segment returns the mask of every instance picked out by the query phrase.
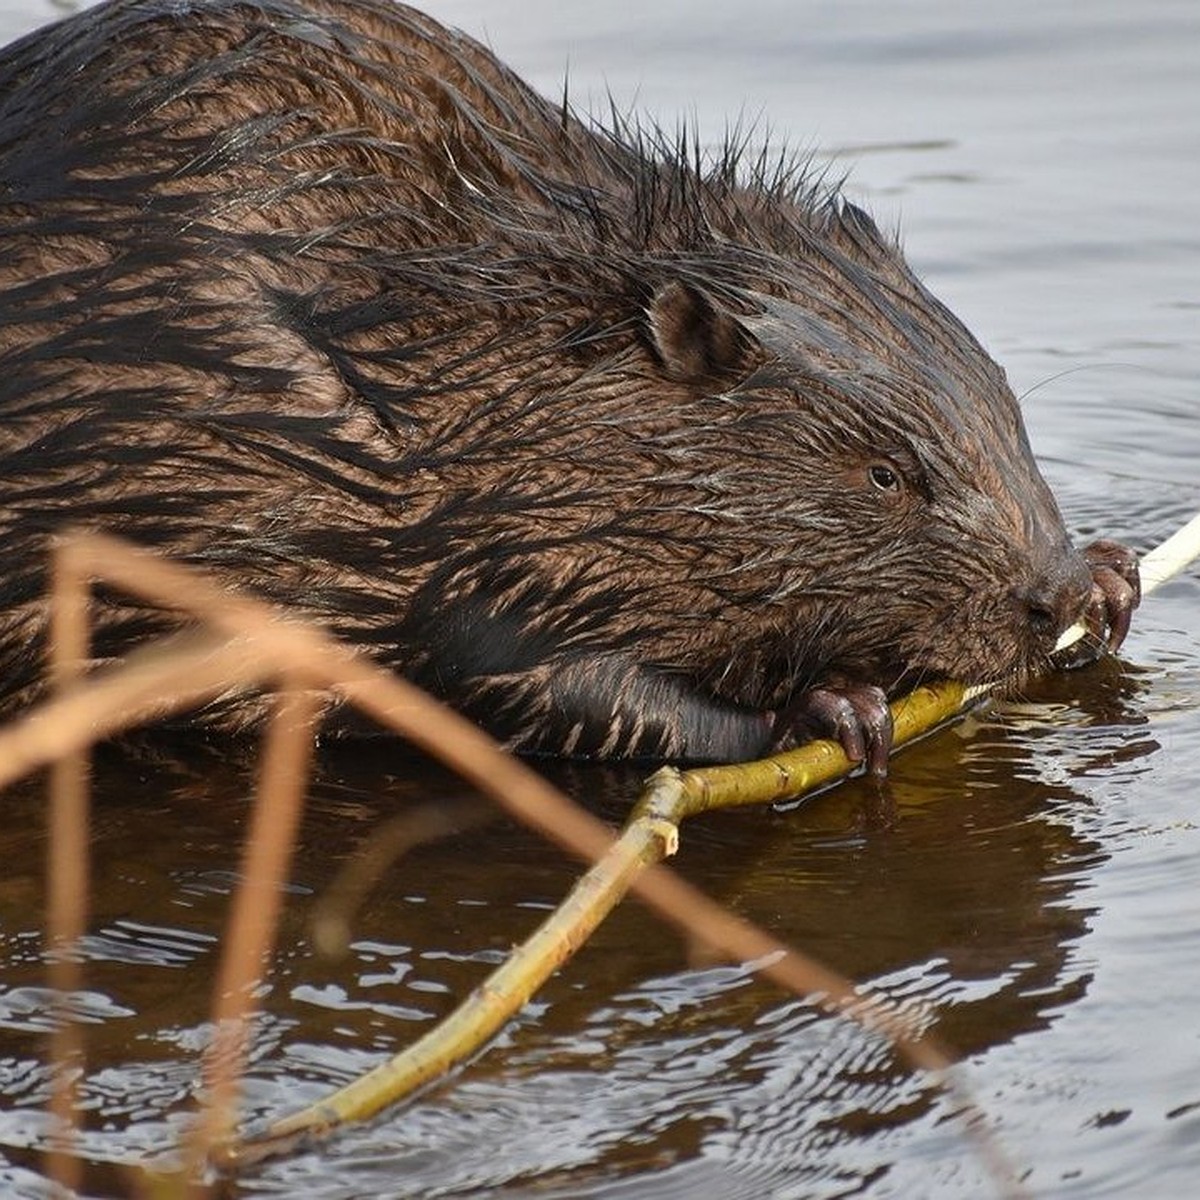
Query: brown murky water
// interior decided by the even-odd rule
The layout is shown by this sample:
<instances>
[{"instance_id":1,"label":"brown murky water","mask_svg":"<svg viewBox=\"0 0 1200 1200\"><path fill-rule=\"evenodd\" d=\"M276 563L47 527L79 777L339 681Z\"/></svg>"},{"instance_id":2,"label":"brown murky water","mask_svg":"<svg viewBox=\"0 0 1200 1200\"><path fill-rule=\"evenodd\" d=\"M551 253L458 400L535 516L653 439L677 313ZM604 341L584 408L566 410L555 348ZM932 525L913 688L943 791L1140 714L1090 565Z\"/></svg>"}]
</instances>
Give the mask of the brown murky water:
<instances>
[{"instance_id":1,"label":"brown murky water","mask_svg":"<svg viewBox=\"0 0 1200 1200\"><path fill-rule=\"evenodd\" d=\"M580 102L611 92L667 118L689 112L715 141L727 115L768 113L774 130L832 160L883 222L902 221L911 259L1005 364L1026 402L1032 435L1073 529L1153 545L1200 506L1200 239L1194 215L1200 187L1200 10L1188 3L976 3L665 5L628 13L613 5L443 1L430 10L489 39L541 88L557 92L566 62ZM1057 679L906 752L894 764L891 817L855 782L792 810L716 815L687 828L677 869L724 902L902 1004L965 1056L965 1078L1036 1196L1193 1197L1200 1185L1200 573L1195 569L1148 601L1121 661ZM322 1197L691 1197L980 1196L994 1191L944 1096L871 1037L757 981L744 969L693 964L681 942L634 903L623 906L482 1057L411 1106L241 1181L236 1193ZM369 898L345 961L323 962L310 949L307 911L343 861L388 817L422 804L470 801L465 788L389 744L324 755L307 813L248 1081L247 1116L277 1115L345 1081L430 1027L570 887L576 867L500 820L413 852ZM230 746L159 740L101 757L97 782L94 915L87 943L87 1143L93 1194L112 1194L121 1182L110 1166L169 1146L184 1121L204 1039L211 984L251 788L249 764ZM45 976L40 947L44 794L37 780L4 795L0 883L0 1195L45 1196L37 1155L43 1137ZM637 785L637 773L570 769L560 781L616 823ZM34 0L0 0L0 32L12 36L53 14Z\"/></svg>"}]
</instances>

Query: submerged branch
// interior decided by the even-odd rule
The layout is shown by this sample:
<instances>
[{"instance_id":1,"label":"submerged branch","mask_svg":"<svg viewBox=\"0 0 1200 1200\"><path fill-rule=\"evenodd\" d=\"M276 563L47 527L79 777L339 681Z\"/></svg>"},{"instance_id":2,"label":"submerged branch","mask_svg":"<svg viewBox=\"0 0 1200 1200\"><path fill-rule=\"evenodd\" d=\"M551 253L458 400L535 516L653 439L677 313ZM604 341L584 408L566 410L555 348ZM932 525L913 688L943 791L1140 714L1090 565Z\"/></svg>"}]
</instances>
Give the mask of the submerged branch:
<instances>
[{"instance_id":1,"label":"submerged branch","mask_svg":"<svg viewBox=\"0 0 1200 1200\"><path fill-rule=\"evenodd\" d=\"M968 1109L972 1106L948 1075L953 1060L933 1041L909 1030L901 1013L857 989L854 984L730 912L675 875L652 867L677 848L680 824L689 817L714 809L794 798L845 776L853 767L838 744L822 740L762 761L685 771L665 767L652 775L622 834L584 876L554 913L442 1023L387 1061L304 1110L268 1124L219 1149L213 1161L227 1169L238 1169L326 1136L342 1125L370 1116L440 1078L478 1051L580 947L627 892L634 888L663 917L725 958L753 964L754 970L796 994L818 996L824 1008L842 1013L888 1038L911 1064L943 1076ZM910 741L959 711L963 695L962 685L922 688L893 704L897 741Z\"/></svg>"},{"instance_id":2,"label":"submerged branch","mask_svg":"<svg viewBox=\"0 0 1200 1200\"><path fill-rule=\"evenodd\" d=\"M836 742L821 740L763 760L684 771L666 767L651 777L621 836L581 880L556 912L440 1025L388 1061L310 1107L254 1131L220 1150L219 1163L235 1168L290 1149L410 1096L478 1051L520 1009L553 972L567 960L630 889L635 887L660 913L732 958L754 961L759 972L800 993L820 995L825 1006L844 1013L888 1036L911 1063L945 1075L950 1059L931 1040L914 1037L892 1011L865 999L850 983L740 921L676 878L646 869L675 850L682 820L716 809L799 798L847 776L856 768ZM919 687L891 704L896 748L924 736L979 702L988 690L949 682ZM1151 591L1200 555L1200 515L1141 560L1143 593ZM983 1146L998 1178L1011 1178L992 1143ZM1085 634L1078 625L1060 641L1061 649Z\"/></svg>"}]
</instances>

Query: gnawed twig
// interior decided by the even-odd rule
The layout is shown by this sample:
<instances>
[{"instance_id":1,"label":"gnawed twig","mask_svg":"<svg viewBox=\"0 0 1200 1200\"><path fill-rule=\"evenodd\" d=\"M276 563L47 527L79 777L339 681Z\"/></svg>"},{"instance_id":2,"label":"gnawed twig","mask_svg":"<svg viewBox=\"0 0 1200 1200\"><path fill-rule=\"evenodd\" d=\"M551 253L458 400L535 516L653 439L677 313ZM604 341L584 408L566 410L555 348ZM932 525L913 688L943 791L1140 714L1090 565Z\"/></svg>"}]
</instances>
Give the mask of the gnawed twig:
<instances>
[{"instance_id":1,"label":"gnawed twig","mask_svg":"<svg viewBox=\"0 0 1200 1200\"><path fill-rule=\"evenodd\" d=\"M240 1144L227 1145L215 1160L226 1168L243 1166L320 1137L349 1122L363 1119L447 1073L496 1033L552 974L580 948L609 911L633 887L664 917L726 958L753 963L755 970L799 995L816 994L825 1006L844 1013L888 1037L911 1063L939 1074L950 1069L951 1061L932 1041L911 1034L900 1015L855 988L853 984L735 915L674 875L652 865L674 850L680 818L689 801L679 773L665 770L657 773L647 795L649 800L549 918L451 1014L433 1030L383 1064L305 1110L249 1134Z\"/></svg>"},{"instance_id":2,"label":"gnawed twig","mask_svg":"<svg viewBox=\"0 0 1200 1200\"><path fill-rule=\"evenodd\" d=\"M370 1114L413 1093L478 1050L581 945L647 866L673 851L683 819L720 808L795 799L845 777L854 767L836 742L821 740L764 760L680 772L666 767L651 778L620 839L592 868L553 915L435 1029L385 1063L303 1111L267 1125L224 1150L220 1159L228 1165L240 1165L280 1152ZM890 1012L864 1009L864 1000L852 985L792 951L781 960L783 971L762 967L762 972L793 988L821 995L827 1007L850 1014L887 1034L912 1063L943 1073L949 1063L938 1047L927 1040L913 1040ZM891 705L897 748L920 738L977 703L988 689L947 682L918 688ZM1143 593L1148 593L1200 555L1200 515L1142 560ZM1078 625L1059 642L1063 648L1085 634ZM685 901L696 915L709 903L697 896ZM763 947L763 956L779 955L782 946ZM995 1161L997 1177L1012 1177ZM986 1145L984 1152L995 1159L996 1146ZM706 936L713 948L729 950Z\"/></svg>"}]
</instances>

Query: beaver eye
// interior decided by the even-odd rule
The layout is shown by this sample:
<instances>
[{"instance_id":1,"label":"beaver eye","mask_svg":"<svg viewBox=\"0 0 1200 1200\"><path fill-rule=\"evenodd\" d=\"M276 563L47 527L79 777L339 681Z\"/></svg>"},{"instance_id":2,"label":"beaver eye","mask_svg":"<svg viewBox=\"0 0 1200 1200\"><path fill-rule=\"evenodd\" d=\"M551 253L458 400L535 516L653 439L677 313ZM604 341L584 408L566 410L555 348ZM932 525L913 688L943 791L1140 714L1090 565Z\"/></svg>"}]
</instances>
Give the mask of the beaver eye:
<instances>
[{"instance_id":1,"label":"beaver eye","mask_svg":"<svg viewBox=\"0 0 1200 1200\"><path fill-rule=\"evenodd\" d=\"M900 491L900 477L894 469L884 464L876 464L869 467L868 474L869 478L873 485L881 491L895 493Z\"/></svg>"}]
</instances>

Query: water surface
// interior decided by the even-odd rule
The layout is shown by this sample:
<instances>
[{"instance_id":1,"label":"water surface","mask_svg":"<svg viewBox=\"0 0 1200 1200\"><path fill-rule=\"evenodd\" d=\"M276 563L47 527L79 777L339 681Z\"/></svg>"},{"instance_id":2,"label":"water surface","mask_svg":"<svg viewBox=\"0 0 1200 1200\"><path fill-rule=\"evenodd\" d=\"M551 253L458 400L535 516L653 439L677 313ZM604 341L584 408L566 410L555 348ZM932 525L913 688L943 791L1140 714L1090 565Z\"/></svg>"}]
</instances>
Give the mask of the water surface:
<instances>
[{"instance_id":1,"label":"water surface","mask_svg":"<svg viewBox=\"0 0 1200 1200\"><path fill-rule=\"evenodd\" d=\"M1200 225L1200 9L1188 2L768 2L642 5L445 0L430 11L487 39L541 90L560 95L565 72L577 105L636 107L672 127L682 116L715 145L730 124L757 122L848 180L848 193L902 233L913 264L1004 364L1025 403L1033 441L1073 530L1153 545L1200 506ZM965 1057L967 1081L1034 1195L1192 1197L1200 1177L1200 842L1195 816L1200 775L1200 575L1194 570L1147 603L1120 661L1057 679L902 754L894 765L891 821L856 782L791 811L717 815L686 828L678 869L715 896L899 1003ZM624 905L482 1058L410 1107L241 1181L236 1194L329 1197L974 1197L994 1191L943 1094L902 1068L885 1044L732 968L693 963L678 940L635 904ZM345 962L322 962L310 948L307 906L378 822L422 803L468 799L465 788L388 746L324 758L305 822L248 1087L249 1116L274 1114L320 1095L426 1030L566 891L576 869L523 832L497 821L416 851L372 894ZM95 912L88 940L88 1156L97 1164L121 1162L171 1143L187 1109L251 782L247 765L225 747L158 743L101 759L97 785ZM45 992L40 950L42 786L30 783L7 794L0 857L0 1191L37 1196ZM636 771L569 770L562 781L615 822L636 786ZM0 0L0 32L14 36L55 14L32 0ZM118 1186L98 1165L91 1184L98 1194Z\"/></svg>"}]
</instances>

